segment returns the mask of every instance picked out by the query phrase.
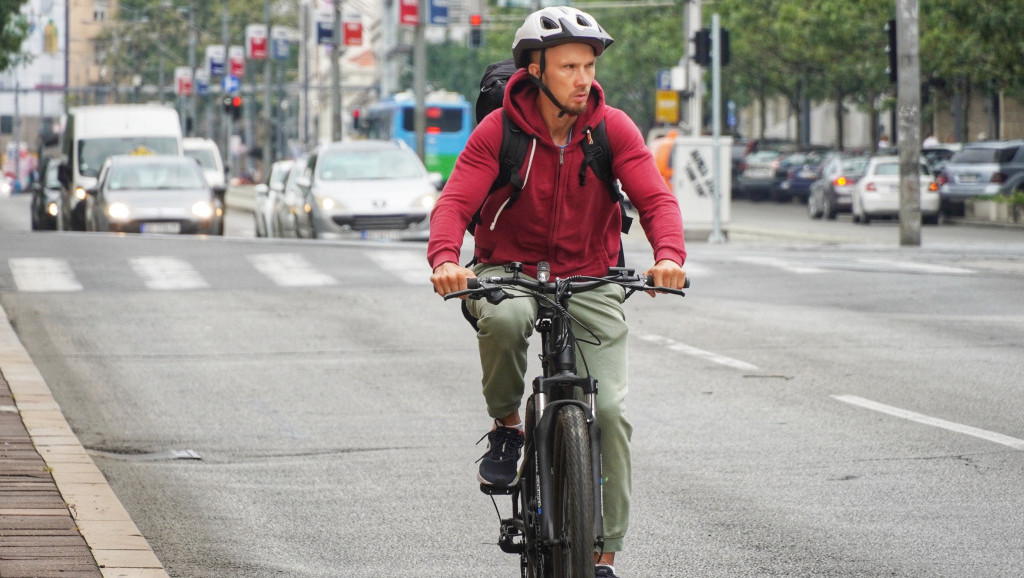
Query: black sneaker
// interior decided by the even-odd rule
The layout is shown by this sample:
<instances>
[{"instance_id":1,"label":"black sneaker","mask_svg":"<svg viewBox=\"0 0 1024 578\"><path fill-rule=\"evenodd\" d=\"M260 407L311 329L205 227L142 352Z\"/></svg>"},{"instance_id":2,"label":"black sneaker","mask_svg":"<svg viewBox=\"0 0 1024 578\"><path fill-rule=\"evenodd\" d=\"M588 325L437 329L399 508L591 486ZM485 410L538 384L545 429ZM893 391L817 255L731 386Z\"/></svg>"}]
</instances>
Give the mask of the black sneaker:
<instances>
[{"instance_id":1,"label":"black sneaker","mask_svg":"<svg viewBox=\"0 0 1024 578\"><path fill-rule=\"evenodd\" d=\"M597 565L595 568L595 578L618 578L614 572L614 568L610 566L604 565Z\"/></svg>"},{"instance_id":2,"label":"black sneaker","mask_svg":"<svg viewBox=\"0 0 1024 578\"><path fill-rule=\"evenodd\" d=\"M517 429L505 427L500 422L496 422L496 428L484 436L488 439L488 450L479 460L478 482L485 485L503 488L514 486L518 481L518 462L524 442L523 433Z\"/></svg>"}]
</instances>

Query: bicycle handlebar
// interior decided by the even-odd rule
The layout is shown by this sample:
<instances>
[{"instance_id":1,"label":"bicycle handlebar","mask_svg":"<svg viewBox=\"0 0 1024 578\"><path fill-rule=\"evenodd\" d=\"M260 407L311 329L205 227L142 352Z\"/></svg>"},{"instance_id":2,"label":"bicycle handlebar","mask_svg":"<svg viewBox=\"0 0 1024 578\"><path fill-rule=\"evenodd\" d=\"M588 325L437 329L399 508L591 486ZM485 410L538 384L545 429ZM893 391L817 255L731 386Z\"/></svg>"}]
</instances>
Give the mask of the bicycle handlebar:
<instances>
[{"instance_id":1,"label":"bicycle handlebar","mask_svg":"<svg viewBox=\"0 0 1024 578\"><path fill-rule=\"evenodd\" d=\"M545 282L519 276L518 270L508 277L496 276L467 279L468 289L450 293L444 296L445 300L467 296L471 298L479 298L487 296L495 291L504 293L503 287L521 288L529 293L542 294L556 294L565 292L576 293L590 290L608 284L617 284L628 290L627 297L636 291L652 291L685 296L685 292L678 289L654 286L652 275L636 275L633 269L616 267L611 269L608 275L601 277L577 276ZM688 277L683 288L690 288L690 281Z\"/></svg>"}]
</instances>

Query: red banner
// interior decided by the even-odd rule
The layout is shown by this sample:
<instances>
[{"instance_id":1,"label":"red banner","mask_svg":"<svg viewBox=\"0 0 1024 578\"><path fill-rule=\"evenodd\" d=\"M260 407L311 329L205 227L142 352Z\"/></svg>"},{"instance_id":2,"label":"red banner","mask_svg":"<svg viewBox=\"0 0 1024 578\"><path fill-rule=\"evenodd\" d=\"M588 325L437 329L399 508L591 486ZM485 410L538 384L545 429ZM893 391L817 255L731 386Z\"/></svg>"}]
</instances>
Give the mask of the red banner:
<instances>
[{"instance_id":1,"label":"red banner","mask_svg":"<svg viewBox=\"0 0 1024 578\"><path fill-rule=\"evenodd\" d=\"M362 32L363 28L361 22L344 22L344 46L362 46Z\"/></svg>"},{"instance_id":2,"label":"red banner","mask_svg":"<svg viewBox=\"0 0 1024 578\"><path fill-rule=\"evenodd\" d=\"M405 25L417 25L419 22L419 0L401 0L400 9L400 24Z\"/></svg>"}]
</instances>

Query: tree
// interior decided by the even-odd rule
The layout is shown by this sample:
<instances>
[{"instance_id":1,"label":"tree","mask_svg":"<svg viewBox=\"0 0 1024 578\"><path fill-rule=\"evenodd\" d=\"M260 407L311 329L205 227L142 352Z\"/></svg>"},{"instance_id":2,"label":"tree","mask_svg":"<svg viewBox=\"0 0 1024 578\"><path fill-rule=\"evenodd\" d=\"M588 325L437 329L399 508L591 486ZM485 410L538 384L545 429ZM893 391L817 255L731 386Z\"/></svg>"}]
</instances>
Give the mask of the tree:
<instances>
[{"instance_id":1,"label":"tree","mask_svg":"<svg viewBox=\"0 0 1024 578\"><path fill-rule=\"evenodd\" d=\"M6 71L29 57L21 53L21 47L28 34L29 25L20 10L27 0L0 0L0 72Z\"/></svg>"}]
</instances>

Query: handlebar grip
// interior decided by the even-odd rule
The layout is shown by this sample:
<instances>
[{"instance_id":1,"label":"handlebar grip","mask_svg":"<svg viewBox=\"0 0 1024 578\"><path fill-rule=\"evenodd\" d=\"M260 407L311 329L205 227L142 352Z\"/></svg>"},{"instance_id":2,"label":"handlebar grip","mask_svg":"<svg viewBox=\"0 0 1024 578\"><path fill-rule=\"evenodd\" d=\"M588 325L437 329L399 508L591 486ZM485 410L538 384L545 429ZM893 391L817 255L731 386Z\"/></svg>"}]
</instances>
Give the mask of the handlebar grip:
<instances>
[{"instance_id":1,"label":"handlebar grip","mask_svg":"<svg viewBox=\"0 0 1024 578\"><path fill-rule=\"evenodd\" d=\"M467 280L467 288L472 290L479 289L480 287L479 279L475 277L468 277Z\"/></svg>"}]
</instances>

